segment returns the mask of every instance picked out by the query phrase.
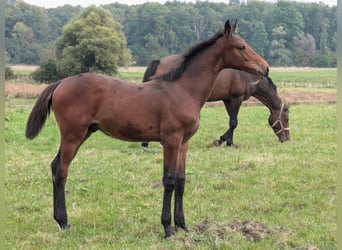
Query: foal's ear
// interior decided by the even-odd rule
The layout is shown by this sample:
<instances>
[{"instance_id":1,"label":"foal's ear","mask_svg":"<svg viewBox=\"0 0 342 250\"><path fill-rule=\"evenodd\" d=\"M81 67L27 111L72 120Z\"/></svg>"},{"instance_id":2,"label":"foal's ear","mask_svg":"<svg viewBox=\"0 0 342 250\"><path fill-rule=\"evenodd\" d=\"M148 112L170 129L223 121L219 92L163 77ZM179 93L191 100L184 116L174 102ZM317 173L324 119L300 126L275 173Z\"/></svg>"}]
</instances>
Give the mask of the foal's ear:
<instances>
[{"instance_id":1,"label":"foal's ear","mask_svg":"<svg viewBox=\"0 0 342 250\"><path fill-rule=\"evenodd\" d=\"M232 33L235 32L233 33L237 32L237 22L238 22L236 18L232 26Z\"/></svg>"},{"instance_id":2,"label":"foal's ear","mask_svg":"<svg viewBox=\"0 0 342 250\"><path fill-rule=\"evenodd\" d=\"M228 19L225 23L224 28L224 35L227 37L229 37L231 33L231 26L229 21Z\"/></svg>"},{"instance_id":3,"label":"foal's ear","mask_svg":"<svg viewBox=\"0 0 342 250\"><path fill-rule=\"evenodd\" d=\"M224 34L227 38L228 37L232 36L233 33L237 31L237 19L235 19L235 21L231 27L229 20L226 21L224 29Z\"/></svg>"}]
</instances>

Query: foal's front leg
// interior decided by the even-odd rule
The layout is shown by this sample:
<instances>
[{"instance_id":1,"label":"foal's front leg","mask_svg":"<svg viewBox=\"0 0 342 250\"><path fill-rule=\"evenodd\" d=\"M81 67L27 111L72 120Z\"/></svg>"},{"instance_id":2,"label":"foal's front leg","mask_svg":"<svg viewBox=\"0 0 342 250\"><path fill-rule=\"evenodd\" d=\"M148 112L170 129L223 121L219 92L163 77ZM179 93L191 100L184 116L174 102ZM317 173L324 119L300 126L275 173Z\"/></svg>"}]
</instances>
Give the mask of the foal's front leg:
<instances>
[{"instance_id":1,"label":"foal's front leg","mask_svg":"<svg viewBox=\"0 0 342 250\"><path fill-rule=\"evenodd\" d=\"M164 188L163 203L161 219L161 222L164 227L165 233L166 238L171 236L175 233L171 225L171 204L172 194L175 187L176 179L176 171L179 148L178 143L174 143L170 140L166 140L163 146L164 150L164 165L163 182Z\"/></svg>"},{"instance_id":2,"label":"foal's front leg","mask_svg":"<svg viewBox=\"0 0 342 250\"><path fill-rule=\"evenodd\" d=\"M180 154L179 155L176 174L175 190L175 194L174 215L174 221L176 226L181 228L188 232L185 222L183 207L183 196L185 185L185 174L186 158L188 147L188 141L181 146Z\"/></svg>"}]
</instances>

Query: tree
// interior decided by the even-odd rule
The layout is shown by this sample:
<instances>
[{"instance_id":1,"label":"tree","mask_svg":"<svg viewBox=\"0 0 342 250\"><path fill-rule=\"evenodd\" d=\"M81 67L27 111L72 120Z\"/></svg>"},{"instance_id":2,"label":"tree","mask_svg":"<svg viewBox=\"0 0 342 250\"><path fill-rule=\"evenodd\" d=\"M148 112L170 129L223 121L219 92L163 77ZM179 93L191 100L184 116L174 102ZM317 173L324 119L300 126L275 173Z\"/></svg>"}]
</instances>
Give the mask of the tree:
<instances>
[{"instance_id":1,"label":"tree","mask_svg":"<svg viewBox=\"0 0 342 250\"><path fill-rule=\"evenodd\" d=\"M255 22L242 20L239 23L238 33L248 42L259 55L264 56L265 56L265 52L266 50L269 46L268 36L263 23L258 21L253 21Z\"/></svg>"},{"instance_id":2,"label":"tree","mask_svg":"<svg viewBox=\"0 0 342 250\"><path fill-rule=\"evenodd\" d=\"M296 47L296 49L294 55L294 60L296 65L299 66L312 66L313 61L316 55L316 45L314 37L310 34L306 34L306 36L302 35L299 36L294 39L294 43Z\"/></svg>"},{"instance_id":3,"label":"tree","mask_svg":"<svg viewBox=\"0 0 342 250\"><path fill-rule=\"evenodd\" d=\"M303 33L304 23L303 16L296 7L296 3L288 1L278 1L275 7L272 16L272 20L273 28L276 28L282 26L286 32L286 36L283 38L286 40L286 44L287 48L291 50L294 47L293 42L293 38L298 36L299 34Z\"/></svg>"},{"instance_id":4,"label":"tree","mask_svg":"<svg viewBox=\"0 0 342 250\"><path fill-rule=\"evenodd\" d=\"M60 77L64 77L84 72L96 72L110 74L117 73L118 66L126 64L130 58L129 52L126 48L126 40L120 26L113 18L110 13L101 7L91 6L83 11L75 18L70 21L63 29L61 37L57 41L56 58L57 56L57 69Z\"/></svg>"},{"instance_id":5,"label":"tree","mask_svg":"<svg viewBox=\"0 0 342 250\"><path fill-rule=\"evenodd\" d=\"M14 26L12 32L12 39L6 39L6 49L8 53L9 58L11 59L11 63L16 63L35 64L39 61L38 50L35 41L34 34L31 28L27 26L21 22L17 22Z\"/></svg>"},{"instance_id":6,"label":"tree","mask_svg":"<svg viewBox=\"0 0 342 250\"><path fill-rule=\"evenodd\" d=\"M272 38L270 54L269 63L270 61L271 65L278 66L291 66L292 64L292 54L290 50L286 48L286 41L284 38L286 37L287 33L282 26L277 27L279 28L274 28L272 32Z\"/></svg>"}]
</instances>

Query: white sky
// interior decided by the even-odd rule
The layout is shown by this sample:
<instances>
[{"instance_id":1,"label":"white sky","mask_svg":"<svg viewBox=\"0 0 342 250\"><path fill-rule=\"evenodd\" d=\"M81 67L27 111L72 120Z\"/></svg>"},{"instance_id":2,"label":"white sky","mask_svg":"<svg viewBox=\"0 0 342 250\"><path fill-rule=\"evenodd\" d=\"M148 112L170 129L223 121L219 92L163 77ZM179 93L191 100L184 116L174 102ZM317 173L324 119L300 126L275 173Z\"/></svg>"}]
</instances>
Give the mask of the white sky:
<instances>
[{"instance_id":1,"label":"white sky","mask_svg":"<svg viewBox=\"0 0 342 250\"><path fill-rule=\"evenodd\" d=\"M72 6L80 5L84 7L94 4L99 6L100 5L106 5L112 3L118 2L124 4L132 5L133 4L141 4L145 2L156 2L163 3L167 1L165 0L148 0L150 1L144 0L24 0L24 2L26 2L32 5L34 5L47 8L54 8L60 6L62 6L67 4L74 5ZM324 4L328 4L330 6L335 5L336 7L337 3L337 0L298 0L296 1L307 2L324 2ZM209 0L209 2L224 2L228 4L229 0ZM177 1L184 2L196 2L196 0L179 0ZM277 1L275 0L267 0L270 1Z\"/></svg>"}]
</instances>

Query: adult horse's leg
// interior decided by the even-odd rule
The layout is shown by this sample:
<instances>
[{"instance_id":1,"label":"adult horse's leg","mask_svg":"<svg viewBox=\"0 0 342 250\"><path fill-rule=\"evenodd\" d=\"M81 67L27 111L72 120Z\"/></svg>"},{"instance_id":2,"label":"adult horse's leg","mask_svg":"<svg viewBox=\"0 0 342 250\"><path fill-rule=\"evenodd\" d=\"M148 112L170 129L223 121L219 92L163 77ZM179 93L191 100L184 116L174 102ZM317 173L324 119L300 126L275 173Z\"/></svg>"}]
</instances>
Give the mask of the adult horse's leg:
<instances>
[{"instance_id":1,"label":"adult horse's leg","mask_svg":"<svg viewBox=\"0 0 342 250\"><path fill-rule=\"evenodd\" d=\"M185 222L183 207L183 196L185 185L185 176L186 158L188 147L188 142L187 142L183 144L182 145L180 151L177 168L176 172L175 193L174 215L174 220L176 227L179 227L183 229L187 232L188 232Z\"/></svg>"},{"instance_id":2,"label":"adult horse's leg","mask_svg":"<svg viewBox=\"0 0 342 250\"><path fill-rule=\"evenodd\" d=\"M164 156L164 161L163 182L164 188L163 203L161 219L161 222L164 227L165 233L166 238L171 236L175 233L171 226L171 200L173 191L175 187L176 179L176 171L179 152L180 148L180 143L178 139L172 138L168 138L163 142Z\"/></svg>"},{"instance_id":3,"label":"adult horse's leg","mask_svg":"<svg viewBox=\"0 0 342 250\"><path fill-rule=\"evenodd\" d=\"M89 137L92 131L90 126L88 131L84 133L80 131L71 135L67 136L62 136L65 134L61 133L61 143L59 151L54 159L51 164L52 175L53 191L53 212L54 218L62 230L69 228L67 220L67 216L65 194L65 185L67 180L68 172L69 167L71 162L75 156L80 145Z\"/></svg>"},{"instance_id":4,"label":"adult horse's leg","mask_svg":"<svg viewBox=\"0 0 342 250\"><path fill-rule=\"evenodd\" d=\"M238 124L238 113L242 103L242 100L239 98L234 98L236 99L224 100L223 101L229 117L229 127L227 131L222 135L221 135L219 140L214 141L214 145L217 146L221 145L224 141L226 141L226 145L229 146L233 146L233 139L234 131Z\"/></svg>"},{"instance_id":5,"label":"adult horse's leg","mask_svg":"<svg viewBox=\"0 0 342 250\"><path fill-rule=\"evenodd\" d=\"M144 149L147 149L149 145L149 142L142 142L141 145Z\"/></svg>"}]
</instances>

